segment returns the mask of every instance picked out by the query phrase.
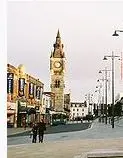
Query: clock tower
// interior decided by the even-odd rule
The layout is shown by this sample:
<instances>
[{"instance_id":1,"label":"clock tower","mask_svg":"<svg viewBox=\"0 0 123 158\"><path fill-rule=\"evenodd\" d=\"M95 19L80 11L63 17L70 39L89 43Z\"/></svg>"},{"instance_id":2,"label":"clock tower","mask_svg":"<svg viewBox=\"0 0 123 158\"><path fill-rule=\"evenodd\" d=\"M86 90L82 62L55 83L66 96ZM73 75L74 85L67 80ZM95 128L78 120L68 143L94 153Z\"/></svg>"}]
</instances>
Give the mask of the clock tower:
<instances>
[{"instance_id":1,"label":"clock tower","mask_svg":"<svg viewBox=\"0 0 123 158\"><path fill-rule=\"evenodd\" d=\"M54 45L53 44L54 49L52 53L51 51L50 62L50 66L51 82L51 93L52 91L55 95L55 111L62 111L63 113L64 109L64 90L65 86L64 81L65 65L65 56L63 50L63 44L61 43L61 39L60 35L59 30L58 30L56 38L56 41Z\"/></svg>"}]
</instances>

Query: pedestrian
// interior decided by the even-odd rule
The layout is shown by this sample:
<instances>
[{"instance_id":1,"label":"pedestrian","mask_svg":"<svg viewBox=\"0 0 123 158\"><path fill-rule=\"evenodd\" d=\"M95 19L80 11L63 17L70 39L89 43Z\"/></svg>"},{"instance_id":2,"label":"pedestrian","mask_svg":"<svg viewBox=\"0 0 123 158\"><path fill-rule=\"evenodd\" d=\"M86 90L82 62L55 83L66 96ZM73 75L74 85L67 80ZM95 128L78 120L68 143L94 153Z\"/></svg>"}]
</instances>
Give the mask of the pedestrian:
<instances>
[{"instance_id":1,"label":"pedestrian","mask_svg":"<svg viewBox=\"0 0 123 158\"><path fill-rule=\"evenodd\" d=\"M33 138L32 139L32 143L36 143L37 139L37 125L38 124L34 123L32 128L32 132Z\"/></svg>"},{"instance_id":2,"label":"pedestrian","mask_svg":"<svg viewBox=\"0 0 123 158\"><path fill-rule=\"evenodd\" d=\"M38 125L38 129L39 139L39 144L40 142L43 143L44 133L44 132L46 129L46 124L42 118Z\"/></svg>"},{"instance_id":3,"label":"pedestrian","mask_svg":"<svg viewBox=\"0 0 123 158\"><path fill-rule=\"evenodd\" d=\"M26 118L24 117L22 121L23 127L25 131L26 129Z\"/></svg>"}]
</instances>

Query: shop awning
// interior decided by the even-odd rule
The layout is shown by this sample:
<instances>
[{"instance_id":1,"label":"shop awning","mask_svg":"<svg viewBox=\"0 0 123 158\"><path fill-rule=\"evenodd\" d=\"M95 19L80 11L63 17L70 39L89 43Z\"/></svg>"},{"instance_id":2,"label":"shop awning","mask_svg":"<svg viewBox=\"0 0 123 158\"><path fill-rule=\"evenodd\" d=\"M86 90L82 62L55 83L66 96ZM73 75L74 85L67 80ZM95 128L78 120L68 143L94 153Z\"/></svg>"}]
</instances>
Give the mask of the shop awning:
<instances>
[{"instance_id":1,"label":"shop awning","mask_svg":"<svg viewBox=\"0 0 123 158\"><path fill-rule=\"evenodd\" d=\"M21 106L19 112L19 113L23 113L24 114L25 113L26 115L27 111L27 107L23 106Z\"/></svg>"},{"instance_id":2,"label":"shop awning","mask_svg":"<svg viewBox=\"0 0 123 158\"><path fill-rule=\"evenodd\" d=\"M21 106L19 113L25 113L26 115L26 113L30 115L31 114L36 114L36 109L34 108L29 107Z\"/></svg>"},{"instance_id":3,"label":"shop awning","mask_svg":"<svg viewBox=\"0 0 123 158\"><path fill-rule=\"evenodd\" d=\"M36 114L36 109L34 108L30 108L29 110L28 108L28 112L29 116L31 114Z\"/></svg>"}]
</instances>

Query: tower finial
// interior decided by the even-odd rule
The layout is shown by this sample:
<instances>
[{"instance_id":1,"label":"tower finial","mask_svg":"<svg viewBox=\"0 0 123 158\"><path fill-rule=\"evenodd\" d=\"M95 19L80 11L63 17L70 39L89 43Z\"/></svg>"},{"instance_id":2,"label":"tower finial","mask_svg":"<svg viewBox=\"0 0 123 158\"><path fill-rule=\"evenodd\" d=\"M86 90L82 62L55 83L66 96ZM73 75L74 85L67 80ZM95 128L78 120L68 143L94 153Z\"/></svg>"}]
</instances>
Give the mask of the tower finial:
<instances>
[{"instance_id":1,"label":"tower finial","mask_svg":"<svg viewBox=\"0 0 123 158\"><path fill-rule=\"evenodd\" d=\"M59 30L58 28L57 37L60 38L60 35Z\"/></svg>"}]
</instances>

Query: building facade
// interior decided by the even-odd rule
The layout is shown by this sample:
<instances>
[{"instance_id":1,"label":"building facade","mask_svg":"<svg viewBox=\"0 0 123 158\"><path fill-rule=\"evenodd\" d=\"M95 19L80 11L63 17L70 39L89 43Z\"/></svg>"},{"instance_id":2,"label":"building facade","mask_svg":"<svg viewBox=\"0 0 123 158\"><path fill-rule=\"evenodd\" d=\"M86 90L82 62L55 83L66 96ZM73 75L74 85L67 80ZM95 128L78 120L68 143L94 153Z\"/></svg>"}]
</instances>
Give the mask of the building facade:
<instances>
[{"instance_id":1,"label":"building facade","mask_svg":"<svg viewBox=\"0 0 123 158\"><path fill-rule=\"evenodd\" d=\"M25 68L23 65L19 65L17 68L9 64L7 66L7 122L8 124L12 124L15 127L20 127L24 125L24 124L31 125L31 123L35 121L39 121L41 113L42 100L42 96L44 89L44 84L38 79L37 79L30 75L25 72Z\"/></svg>"},{"instance_id":2,"label":"building facade","mask_svg":"<svg viewBox=\"0 0 123 158\"><path fill-rule=\"evenodd\" d=\"M55 111L59 111L63 112L64 110L64 91L65 85L64 81L65 67L65 55L63 51L63 44L61 43L61 39L59 31L59 29L56 37L56 41L54 45L54 49L52 53L51 51L50 63L50 67L51 81L51 92L55 94L55 105L54 109Z\"/></svg>"},{"instance_id":3,"label":"building facade","mask_svg":"<svg viewBox=\"0 0 123 158\"><path fill-rule=\"evenodd\" d=\"M47 124L51 124L51 114L50 116L51 111L54 111L55 103L55 97L54 93L50 92L43 92L43 98L42 109L41 107L42 111L43 117L45 121Z\"/></svg>"},{"instance_id":4,"label":"building facade","mask_svg":"<svg viewBox=\"0 0 123 158\"><path fill-rule=\"evenodd\" d=\"M87 114L88 116L88 108L85 103L73 102L71 102L70 109L70 120L76 120L77 118L81 118L80 119L86 116Z\"/></svg>"}]
</instances>

